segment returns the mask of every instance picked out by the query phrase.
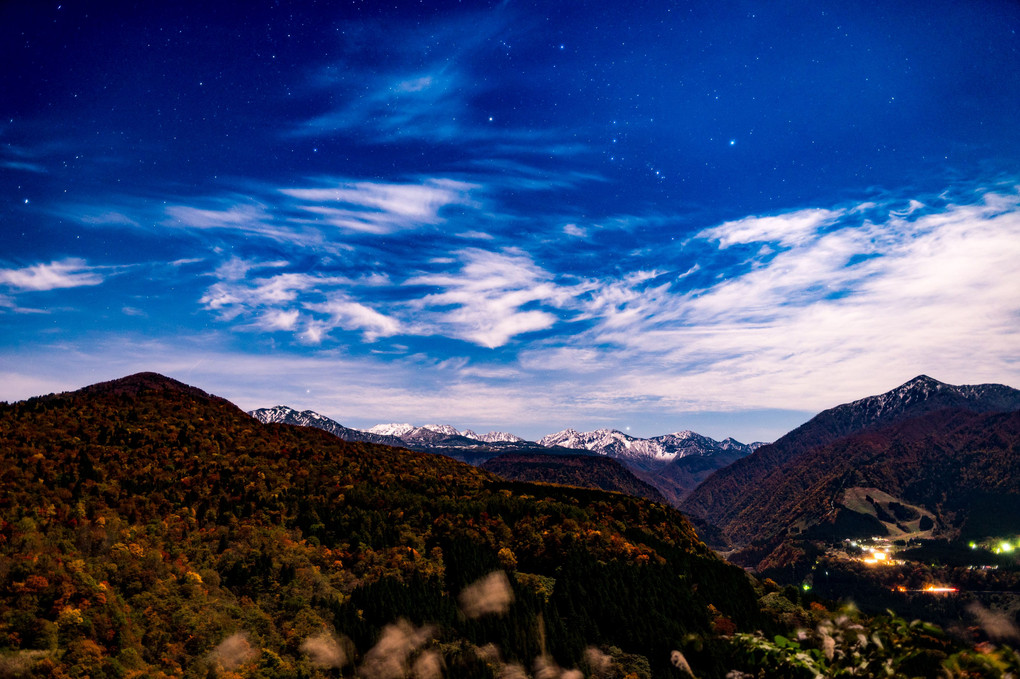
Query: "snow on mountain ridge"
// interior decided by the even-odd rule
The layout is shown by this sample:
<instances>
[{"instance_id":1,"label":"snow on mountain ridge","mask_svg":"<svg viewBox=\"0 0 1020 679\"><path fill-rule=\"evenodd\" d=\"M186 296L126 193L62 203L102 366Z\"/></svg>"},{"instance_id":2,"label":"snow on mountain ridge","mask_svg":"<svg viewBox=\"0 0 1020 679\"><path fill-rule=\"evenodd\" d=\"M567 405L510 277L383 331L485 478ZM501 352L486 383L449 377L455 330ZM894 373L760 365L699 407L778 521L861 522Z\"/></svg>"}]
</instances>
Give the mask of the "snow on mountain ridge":
<instances>
[{"instance_id":1,"label":"snow on mountain ridge","mask_svg":"<svg viewBox=\"0 0 1020 679\"><path fill-rule=\"evenodd\" d=\"M286 421L290 414L296 412L287 406L282 405L278 405L271 408L267 408L257 411L253 411L252 415L264 423L277 423ZM253 413L259 412L258 417Z\"/></svg>"},{"instance_id":2,"label":"snow on mountain ridge","mask_svg":"<svg viewBox=\"0 0 1020 679\"><path fill-rule=\"evenodd\" d=\"M571 428L544 437L537 443L542 446L584 450L597 455L616 458L650 470L691 455L710 455L723 451L752 451L761 444L745 445L730 438L720 442L687 430L646 439L632 436L619 430L606 428L583 433ZM390 423L376 425L360 432L372 441L392 445L416 447L455 446L462 447L475 440L480 444L528 444L527 440L506 432L493 431L480 435L469 429L461 431L449 424L427 424L419 427L409 423ZM321 428L349 440L357 439L357 432L312 411L299 412L286 406L276 406L251 413L265 423L289 423Z\"/></svg>"},{"instance_id":3,"label":"snow on mountain ridge","mask_svg":"<svg viewBox=\"0 0 1020 679\"><path fill-rule=\"evenodd\" d=\"M566 429L546 436L539 440L540 444L549 447L553 446L590 451L597 454L628 460L637 464L663 464L692 455L711 455L717 452L733 450L751 452L761 444L743 444L731 438L721 442L688 430L671 433L646 439L632 436L616 429L600 429L588 432L579 432L573 429Z\"/></svg>"},{"instance_id":4,"label":"snow on mountain ridge","mask_svg":"<svg viewBox=\"0 0 1020 679\"><path fill-rule=\"evenodd\" d=\"M401 437L414 429L414 425L407 423L391 423L387 424L377 424L363 431L375 434Z\"/></svg>"},{"instance_id":5,"label":"snow on mountain ridge","mask_svg":"<svg viewBox=\"0 0 1020 679\"><path fill-rule=\"evenodd\" d=\"M437 433L454 436L462 436L461 432L451 425L443 424L425 424L420 428L429 430Z\"/></svg>"},{"instance_id":6,"label":"snow on mountain ridge","mask_svg":"<svg viewBox=\"0 0 1020 679\"><path fill-rule=\"evenodd\" d=\"M484 442L491 443L501 442L520 443L526 442L526 439L507 432L497 431L490 431L488 433L475 437Z\"/></svg>"},{"instance_id":7,"label":"snow on mountain ridge","mask_svg":"<svg viewBox=\"0 0 1020 679\"><path fill-rule=\"evenodd\" d=\"M863 421L897 416L906 410L926 411L932 408L947 407L959 407L981 411L1014 409L1020 392L1010 387L998 384L958 385L947 384L922 374L887 392L859 399L827 411L849 413Z\"/></svg>"},{"instance_id":8,"label":"snow on mountain ridge","mask_svg":"<svg viewBox=\"0 0 1020 679\"><path fill-rule=\"evenodd\" d=\"M602 429L581 433L571 428L563 431L543 437L538 443L547 446L559 446L567 448L581 449L612 457L631 458L642 458L651 460L670 461L677 455L653 439L636 438L614 429Z\"/></svg>"}]
</instances>

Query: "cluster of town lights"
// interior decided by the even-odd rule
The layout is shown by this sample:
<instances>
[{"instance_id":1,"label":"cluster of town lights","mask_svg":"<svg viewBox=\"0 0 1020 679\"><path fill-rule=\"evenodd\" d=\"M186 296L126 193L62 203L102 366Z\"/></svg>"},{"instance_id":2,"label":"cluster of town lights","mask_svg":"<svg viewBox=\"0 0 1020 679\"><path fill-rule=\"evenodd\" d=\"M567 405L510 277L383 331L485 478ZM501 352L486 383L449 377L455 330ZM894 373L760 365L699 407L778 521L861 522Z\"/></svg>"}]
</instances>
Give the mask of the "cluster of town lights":
<instances>
[{"instance_id":1,"label":"cluster of town lights","mask_svg":"<svg viewBox=\"0 0 1020 679\"><path fill-rule=\"evenodd\" d=\"M863 559L863 563L870 565L887 564L889 563L889 556L887 552L875 549L871 549L869 556Z\"/></svg>"}]
</instances>

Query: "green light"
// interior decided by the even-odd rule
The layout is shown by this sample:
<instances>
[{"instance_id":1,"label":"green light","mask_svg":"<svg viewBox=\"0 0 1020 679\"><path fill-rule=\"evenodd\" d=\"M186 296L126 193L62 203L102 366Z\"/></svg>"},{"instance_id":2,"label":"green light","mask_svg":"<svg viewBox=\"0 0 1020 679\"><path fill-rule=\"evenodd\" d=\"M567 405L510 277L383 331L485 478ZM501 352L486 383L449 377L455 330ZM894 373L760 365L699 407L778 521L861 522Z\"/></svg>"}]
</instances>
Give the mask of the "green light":
<instances>
[{"instance_id":1,"label":"green light","mask_svg":"<svg viewBox=\"0 0 1020 679\"><path fill-rule=\"evenodd\" d=\"M807 583L803 583L802 588L804 591L808 591L811 589L811 585Z\"/></svg>"},{"instance_id":2,"label":"green light","mask_svg":"<svg viewBox=\"0 0 1020 679\"><path fill-rule=\"evenodd\" d=\"M1003 553L1009 553L1013 551L1014 547L1010 542L1004 541L1000 543L999 548Z\"/></svg>"},{"instance_id":3,"label":"green light","mask_svg":"<svg viewBox=\"0 0 1020 679\"><path fill-rule=\"evenodd\" d=\"M969 547L972 549L976 549L977 547L976 543L972 541L969 543Z\"/></svg>"}]
</instances>

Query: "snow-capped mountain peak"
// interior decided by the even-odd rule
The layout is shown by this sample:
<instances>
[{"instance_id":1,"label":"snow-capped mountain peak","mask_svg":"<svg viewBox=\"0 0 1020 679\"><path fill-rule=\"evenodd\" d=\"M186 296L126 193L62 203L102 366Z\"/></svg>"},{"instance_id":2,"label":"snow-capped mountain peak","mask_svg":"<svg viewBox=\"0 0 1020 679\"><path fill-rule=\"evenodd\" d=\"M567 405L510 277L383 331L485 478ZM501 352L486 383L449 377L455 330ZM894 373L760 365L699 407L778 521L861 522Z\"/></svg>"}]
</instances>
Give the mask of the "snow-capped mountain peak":
<instances>
[{"instance_id":1,"label":"snow-capped mountain peak","mask_svg":"<svg viewBox=\"0 0 1020 679\"><path fill-rule=\"evenodd\" d=\"M298 414L298 411L284 405L278 405L271 408L265 408L250 412L250 414L264 423L287 423L290 417Z\"/></svg>"},{"instance_id":2,"label":"snow-capped mountain peak","mask_svg":"<svg viewBox=\"0 0 1020 679\"><path fill-rule=\"evenodd\" d=\"M926 375L919 375L891 391L857 400L826 411L821 415L832 416L837 414L842 419L858 423L858 428L865 426L876 426L884 422L945 408L960 408L977 412L1007 411L1015 410L1020 400L1020 391L1000 384L954 385L941 382Z\"/></svg>"},{"instance_id":3,"label":"snow-capped mountain peak","mask_svg":"<svg viewBox=\"0 0 1020 679\"><path fill-rule=\"evenodd\" d=\"M472 430L468 429L460 432L461 436L487 443L509 442L512 443L523 443L527 440L508 432L492 431L485 434L478 434Z\"/></svg>"},{"instance_id":4,"label":"snow-capped mountain peak","mask_svg":"<svg viewBox=\"0 0 1020 679\"><path fill-rule=\"evenodd\" d=\"M495 431L492 431L480 436L480 440L490 443L503 442L518 443L522 443L526 442L526 439L507 432Z\"/></svg>"},{"instance_id":5,"label":"snow-capped mountain peak","mask_svg":"<svg viewBox=\"0 0 1020 679\"><path fill-rule=\"evenodd\" d=\"M568 448L580 447L572 444L581 434L572 428L568 428L558 432L544 436L537 442L544 446L560 446Z\"/></svg>"},{"instance_id":6,"label":"snow-capped mountain peak","mask_svg":"<svg viewBox=\"0 0 1020 679\"><path fill-rule=\"evenodd\" d=\"M453 436L458 436L462 435L461 432L451 425L445 424L427 424L422 426L422 428L441 434Z\"/></svg>"},{"instance_id":7,"label":"snow-capped mountain peak","mask_svg":"<svg viewBox=\"0 0 1020 679\"><path fill-rule=\"evenodd\" d=\"M367 432L380 435L401 437L415 429L414 425L407 423L390 423L388 424L377 424L366 430Z\"/></svg>"}]
</instances>

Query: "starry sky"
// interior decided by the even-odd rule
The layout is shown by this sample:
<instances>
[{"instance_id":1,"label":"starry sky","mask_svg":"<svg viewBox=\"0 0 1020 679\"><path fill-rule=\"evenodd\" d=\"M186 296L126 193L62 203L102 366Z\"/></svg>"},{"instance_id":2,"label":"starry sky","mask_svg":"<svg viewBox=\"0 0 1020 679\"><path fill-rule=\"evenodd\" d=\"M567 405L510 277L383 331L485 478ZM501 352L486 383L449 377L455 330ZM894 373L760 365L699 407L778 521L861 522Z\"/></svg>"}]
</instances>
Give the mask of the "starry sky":
<instances>
[{"instance_id":1,"label":"starry sky","mask_svg":"<svg viewBox=\"0 0 1020 679\"><path fill-rule=\"evenodd\" d=\"M392 421L511 431L533 439L558 429L612 427L645 437L688 428L719 439L772 440L826 407L887 390L923 372L951 384L1020 381L1020 5L1010 0L867 2L296 2L257 0L246 3L13 0L0 5L0 397L15 400L153 369L252 408L281 404L313 409L354 428Z\"/></svg>"}]
</instances>

